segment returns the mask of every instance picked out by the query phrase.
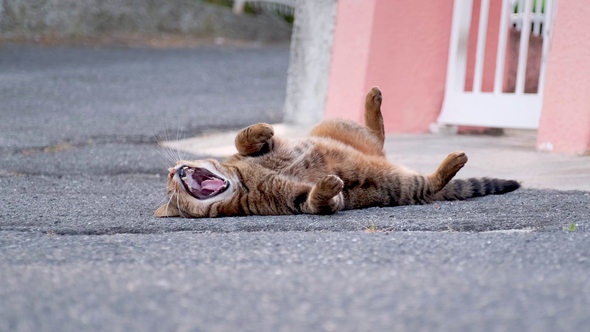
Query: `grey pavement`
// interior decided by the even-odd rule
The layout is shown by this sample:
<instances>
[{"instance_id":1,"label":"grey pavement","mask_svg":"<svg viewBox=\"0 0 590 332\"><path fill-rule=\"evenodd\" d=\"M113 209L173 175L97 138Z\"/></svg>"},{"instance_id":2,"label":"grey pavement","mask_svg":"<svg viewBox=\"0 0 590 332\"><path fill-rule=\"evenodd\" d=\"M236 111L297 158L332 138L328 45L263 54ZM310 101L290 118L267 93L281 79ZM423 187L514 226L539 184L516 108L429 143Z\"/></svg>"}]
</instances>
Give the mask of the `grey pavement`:
<instances>
[{"instance_id":1,"label":"grey pavement","mask_svg":"<svg viewBox=\"0 0 590 332\"><path fill-rule=\"evenodd\" d=\"M210 47L170 50L107 48L46 48L1 45L0 50L0 312L0 331L366 331L438 330L443 331L586 331L590 320L590 192L581 190L560 191L525 188L509 194L427 205L347 211L331 216L244 217L211 219L153 218L153 210L164 201L165 168L171 161L155 141L241 127L259 121L275 123L281 120L289 52L287 47L231 48ZM397 153L394 157L428 167L431 161ZM398 147L415 144L409 139ZM437 149L436 140L432 138L431 149ZM501 157L503 149L492 147ZM199 158L205 155L185 155L189 158Z\"/></svg>"},{"instance_id":2,"label":"grey pavement","mask_svg":"<svg viewBox=\"0 0 590 332\"><path fill-rule=\"evenodd\" d=\"M142 49L69 47L47 48L24 46L0 45L0 99L2 103L2 113L0 146L15 150L34 147L44 147L65 142L80 144L91 142L127 142L152 143L155 136L160 139L176 139L177 130L191 136L213 130L230 129L247 125L254 121L273 119L277 121L282 118L282 106L285 96L286 73L288 64L288 46L260 48L227 48L203 47L199 49Z\"/></svg>"}]
</instances>

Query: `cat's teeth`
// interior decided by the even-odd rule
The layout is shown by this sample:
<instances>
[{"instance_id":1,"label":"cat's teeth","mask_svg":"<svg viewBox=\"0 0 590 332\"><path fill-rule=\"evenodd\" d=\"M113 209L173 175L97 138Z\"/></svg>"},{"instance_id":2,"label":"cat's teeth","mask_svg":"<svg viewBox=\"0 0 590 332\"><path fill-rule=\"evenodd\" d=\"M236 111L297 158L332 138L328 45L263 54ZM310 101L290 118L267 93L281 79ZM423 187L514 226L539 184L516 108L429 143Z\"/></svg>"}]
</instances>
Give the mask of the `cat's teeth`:
<instances>
[{"instance_id":1,"label":"cat's teeth","mask_svg":"<svg viewBox=\"0 0 590 332\"><path fill-rule=\"evenodd\" d=\"M186 181L187 177L182 177L182 179L181 177L182 181Z\"/></svg>"}]
</instances>

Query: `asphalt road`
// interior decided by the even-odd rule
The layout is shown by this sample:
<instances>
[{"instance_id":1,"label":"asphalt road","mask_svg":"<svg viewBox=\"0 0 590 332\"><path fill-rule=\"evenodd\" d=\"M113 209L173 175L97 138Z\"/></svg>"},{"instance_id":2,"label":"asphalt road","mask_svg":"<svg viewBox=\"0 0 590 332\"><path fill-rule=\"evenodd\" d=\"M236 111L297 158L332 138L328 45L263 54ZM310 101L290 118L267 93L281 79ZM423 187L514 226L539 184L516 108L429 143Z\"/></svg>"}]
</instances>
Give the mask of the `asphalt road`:
<instances>
[{"instance_id":1,"label":"asphalt road","mask_svg":"<svg viewBox=\"0 0 590 332\"><path fill-rule=\"evenodd\" d=\"M521 190L506 195L428 205L348 211L331 216L244 217L212 219L152 218L153 211L164 201L165 168L171 161L154 145L157 139L182 137L264 121L277 123L282 115L289 52L287 47L237 48L205 48L171 50L108 48L47 48L1 45L0 58L0 331L367 331L586 331L590 323L590 193L581 191Z\"/></svg>"}]
</instances>

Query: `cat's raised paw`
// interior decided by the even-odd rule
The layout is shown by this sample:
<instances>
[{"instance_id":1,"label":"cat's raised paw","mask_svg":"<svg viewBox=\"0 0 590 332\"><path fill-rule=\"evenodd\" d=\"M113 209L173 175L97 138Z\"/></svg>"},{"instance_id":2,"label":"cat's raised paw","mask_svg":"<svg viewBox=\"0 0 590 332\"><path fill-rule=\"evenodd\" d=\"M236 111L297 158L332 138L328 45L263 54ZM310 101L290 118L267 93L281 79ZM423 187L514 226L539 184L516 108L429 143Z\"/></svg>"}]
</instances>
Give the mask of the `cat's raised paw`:
<instances>
[{"instance_id":1,"label":"cat's raised paw","mask_svg":"<svg viewBox=\"0 0 590 332\"><path fill-rule=\"evenodd\" d=\"M271 125L264 123L258 123L241 130L236 137L235 144L238 151L241 155L250 155L258 153L264 153L265 146L267 151L272 150L272 144L270 144L274 135L274 130Z\"/></svg>"},{"instance_id":2,"label":"cat's raised paw","mask_svg":"<svg viewBox=\"0 0 590 332\"><path fill-rule=\"evenodd\" d=\"M465 152L461 151L457 151L448 155L446 159L443 161L442 165L443 178L449 180L465 165L468 160L467 156L466 156Z\"/></svg>"},{"instance_id":3,"label":"cat's raised paw","mask_svg":"<svg viewBox=\"0 0 590 332\"><path fill-rule=\"evenodd\" d=\"M382 94L379 88L377 87L373 87L369 93L367 94L366 101L367 106L371 108L376 110L379 109L382 103Z\"/></svg>"},{"instance_id":4,"label":"cat's raised paw","mask_svg":"<svg viewBox=\"0 0 590 332\"><path fill-rule=\"evenodd\" d=\"M436 172L429 176L429 177L432 182L434 191L438 191L442 189L456 174L466 163L468 159L466 155L463 151L458 151L448 155L438 168Z\"/></svg>"},{"instance_id":5,"label":"cat's raised paw","mask_svg":"<svg viewBox=\"0 0 590 332\"><path fill-rule=\"evenodd\" d=\"M252 142L257 143L262 143L266 142L271 139L274 135L274 130L272 126L268 124L264 123L259 123L249 127L248 137Z\"/></svg>"},{"instance_id":6,"label":"cat's raised paw","mask_svg":"<svg viewBox=\"0 0 590 332\"><path fill-rule=\"evenodd\" d=\"M466 152L461 151L457 151L452 153L447 157L447 159L450 163L460 167L461 168L465 165L468 160L468 158L465 153Z\"/></svg>"}]
</instances>

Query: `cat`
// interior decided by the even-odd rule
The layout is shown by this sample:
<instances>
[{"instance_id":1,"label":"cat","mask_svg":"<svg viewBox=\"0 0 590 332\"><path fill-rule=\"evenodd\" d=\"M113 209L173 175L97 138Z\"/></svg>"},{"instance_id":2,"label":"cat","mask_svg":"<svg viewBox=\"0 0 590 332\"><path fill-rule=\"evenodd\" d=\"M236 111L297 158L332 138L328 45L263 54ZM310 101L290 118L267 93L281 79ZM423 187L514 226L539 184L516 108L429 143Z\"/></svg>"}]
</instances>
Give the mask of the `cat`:
<instances>
[{"instance_id":1,"label":"cat","mask_svg":"<svg viewBox=\"0 0 590 332\"><path fill-rule=\"evenodd\" d=\"M428 203L443 200L461 200L473 197L511 192L520 187L517 181L487 178L452 179L469 159L463 151L451 153L431 175L424 175L388 162L383 149L385 136L381 108L383 98L380 89L374 86L367 95L365 101L365 127L348 120L327 120L316 126L305 139L289 140L274 136L273 127L265 123L257 123L238 132L235 142L238 153L221 163L213 159L193 161L178 161L175 167L170 168L167 180L167 203L157 209L155 217L210 217L256 215L329 214L342 210L355 209L377 206L392 206Z\"/></svg>"}]
</instances>

